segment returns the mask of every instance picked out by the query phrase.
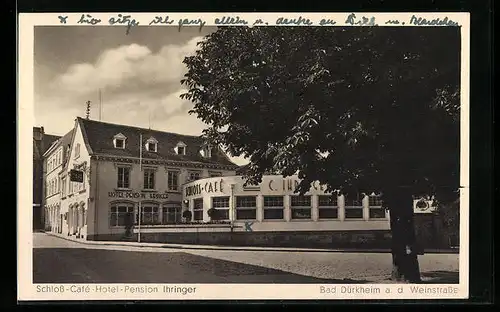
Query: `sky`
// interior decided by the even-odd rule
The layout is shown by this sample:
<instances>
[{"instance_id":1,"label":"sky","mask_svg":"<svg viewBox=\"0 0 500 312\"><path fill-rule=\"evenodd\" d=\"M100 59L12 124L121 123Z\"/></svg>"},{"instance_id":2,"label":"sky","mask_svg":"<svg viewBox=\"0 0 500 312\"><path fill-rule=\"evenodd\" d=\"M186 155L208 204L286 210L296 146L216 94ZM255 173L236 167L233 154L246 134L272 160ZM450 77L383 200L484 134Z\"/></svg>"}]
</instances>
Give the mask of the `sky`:
<instances>
[{"instance_id":1,"label":"sky","mask_svg":"<svg viewBox=\"0 0 500 312\"><path fill-rule=\"evenodd\" d=\"M132 28L127 35L125 27L97 26L35 26L34 47L34 105L36 126L43 126L46 134L63 135L73 127L76 116L85 117L86 102L91 101L90 119L99 120L99 105L101 101L101 121L192 135L200 135L206 125L188 112L194 106L191 102L180 99L179 95L185 92L179 81L187 70L182 60L196 51L196 43L206 35L216 30L212 27L183 27L180 32L176 26L154 27L143 26ZM240 157L230 157L237 164L242 165L249 162ZM102 94L99 102L99 89Z\"/></svg>"}]
</instances>

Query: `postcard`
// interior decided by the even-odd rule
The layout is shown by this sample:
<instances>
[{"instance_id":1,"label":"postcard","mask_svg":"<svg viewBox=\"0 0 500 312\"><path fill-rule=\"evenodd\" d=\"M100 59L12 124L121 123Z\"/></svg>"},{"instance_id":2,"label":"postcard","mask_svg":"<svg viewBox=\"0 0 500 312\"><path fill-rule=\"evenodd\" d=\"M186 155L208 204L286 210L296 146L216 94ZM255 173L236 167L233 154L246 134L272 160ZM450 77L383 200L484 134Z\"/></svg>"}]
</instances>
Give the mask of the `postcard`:
<instances>
[{"instance_id":1,"label":"postcard","mask_svg":"<svg viewBox=\"0 0 500 312\"><path fill-rule=\"evenodd\" d=\"M418 13L89 13L23 13L19 15L18 186L18 301L100 300L210 300L455 299L468 298L469 258L469 13L434 12Z\"/></svg>"}]
</instances>

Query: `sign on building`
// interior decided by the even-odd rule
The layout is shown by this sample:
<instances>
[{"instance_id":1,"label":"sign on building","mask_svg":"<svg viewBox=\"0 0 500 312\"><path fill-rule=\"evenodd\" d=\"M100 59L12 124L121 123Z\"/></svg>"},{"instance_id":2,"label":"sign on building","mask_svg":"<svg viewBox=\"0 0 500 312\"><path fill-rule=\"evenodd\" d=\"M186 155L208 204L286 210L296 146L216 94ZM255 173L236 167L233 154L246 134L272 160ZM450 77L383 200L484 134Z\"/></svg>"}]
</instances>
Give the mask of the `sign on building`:
<instances>
[{"instance_id":1,"label":"sign on building","mask_svg":"<svg viewBox=\"0 0 500 312\"><path fill-rule=\"evenodd\" d=\"M83 171L79 171L79 170L72 169L71 171L70 169L70 181L75 182L83 183Z\"/></svg>"},{"instance_id":2,"label":"sign on building","mask_svg":"<svg viewBox=\"0 0 500 312\"><path fill-rule=\"evenodd\" d=\"M414 199L413 202L414 213L432 213L436 211L436 207L434 206L433 205L433 200L429 200L422 198L420 199Z\"/></svg>"}]
</instances>

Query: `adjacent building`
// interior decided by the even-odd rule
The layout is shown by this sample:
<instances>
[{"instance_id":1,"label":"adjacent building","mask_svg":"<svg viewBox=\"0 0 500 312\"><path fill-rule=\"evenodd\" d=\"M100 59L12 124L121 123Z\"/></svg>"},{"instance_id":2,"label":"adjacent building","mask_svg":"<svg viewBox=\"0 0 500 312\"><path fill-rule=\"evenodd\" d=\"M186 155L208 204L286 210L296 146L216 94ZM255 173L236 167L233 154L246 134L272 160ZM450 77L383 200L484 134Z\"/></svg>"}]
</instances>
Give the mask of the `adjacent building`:
<instances>
[{"instance_id":1,"label":"adjacent building","mask_svg":"<svg viewBox=\"0 0 500 312\"><path fill-rule=\"evenodd\" d=\"M61 207L62 194L65 190L65 186L63 184L64 169L68 160L68 156L70 149L71 140L73 135L73 129L62 137L52 143L51 145L43 155L44 188L43 193L44 194L43 209L44 230L52 231L58 233L62 232L63 219L60 213Z\"/></svg>"},{"instance_id":2,"label":"adjacent building","mask_svg":"<svg viewBox=\"0 0 500 312\"><path fill-rule=\"evenodd\" d=\"M33 220L33 230L39 230L43 229L43 212L44 188L44 173L43 162L44 160L43 155L52 144L52 143L60 138L60 136L46 134L43 127L33 127L33 206L32 210Z\"/></svg>"}]
</instances>

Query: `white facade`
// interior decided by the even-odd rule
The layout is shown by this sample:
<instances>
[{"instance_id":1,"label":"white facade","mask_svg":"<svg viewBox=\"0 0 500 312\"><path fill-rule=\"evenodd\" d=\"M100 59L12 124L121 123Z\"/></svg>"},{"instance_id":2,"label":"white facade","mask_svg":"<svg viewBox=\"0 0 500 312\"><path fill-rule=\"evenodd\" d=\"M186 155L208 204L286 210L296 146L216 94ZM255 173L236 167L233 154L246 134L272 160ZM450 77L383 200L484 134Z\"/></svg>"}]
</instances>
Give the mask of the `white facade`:
<instances>
[{"instance_id":1,"label":"white facade","mask_svg":"<svg viewBox=\"0 0 500 312\"><path fill-rule=\"evenodd\" d=\"M117 235L122 236L125 232L125 215L130 212L135 220L135 227L139 227L139 222L145 228L158 228L182 223L183 200L182 195L182 185L189 181L217 176L234 175L235 170L228 170L226 166L185 161L181 162L158 160L143 158L95 155L86 141L80 124L77 120L67 151L64 156L64 147L61 143L47 152L45 160L48 170L44 176L48 191L45 199L47 212L46 229L65 235L80 239L96 239ZM113 137L109 138L115 148L123 150L126 137L118 133ZM157 144L163 144L152 138L143 138L146 145L144 149L150 152L156 152ZM70 173L73 169L83 173L83 182L70 181ZM139 218L139 208L141 213Z\"/></svg>"},{"instance_id":2,"label":"white facade","mask_svg":"<svg viewBox=\"0 0 500 312\"><path fill-rule=\"evenodd\" d=\"M300 181L297 176L285 177L275 175L264 176L260 185L243 186L245 181L242 177L236 176L204 179L186 184L183 188L184 199L188 204L194 221L207 222L211 219L208 213L210 208L217 207L223 220L228 221L234 225L234 231L310 231L337 230L341 231L350 230L390 230L389 213L382 207L378 197L372 196L349 198L325 192L326 188L318 183L313 183L309 192L301 196L294 192Z\"/></svg>"},{"instance_id":3,"label":"white facade","mask_svg":"<svg viewBox=\"0 0 500 312\"><path fill-rule=\"evenodd\" d=\"M78 123L76 123L75 129L68 154L67 164L64 169L64 171L61 175L61 182L64 191L61 192L61 213L63 221L63 234L85 239L87 234L87 223L89 188L90 183L89 179L90 159L89 153L85 145L80 127ZM70 181L70 170L75 169L83 172L83 183Z\"/></svg>"},{"instance_id":4,"label":"white facade","mask_svg":"<svg viewBox=\"0 0 500 312\"><path fill-rule=\"evenodd\" d=\"M183 204L182 185L186 182L196 178L203 179L215 174L222 176L236 174L233 170L212 169L175 165L156 164L144 160L141 167L138 159L121 159L113 157L99 157L91 160L92 184L90 192L88 223L88 234L98 238L113 235L120 235L125 233L125 219L127 213L132 213L135 220L135 228L139 228L139 209L141 209L141 228L146 229L156 229L168 227L174 227L182 223L182 212L188 208ZM128 177L128 186L119 185L123 170L126 170ZM149 176L154 175L152 188L145 188L145 174Z\"/></svg>"}]
</instances>

